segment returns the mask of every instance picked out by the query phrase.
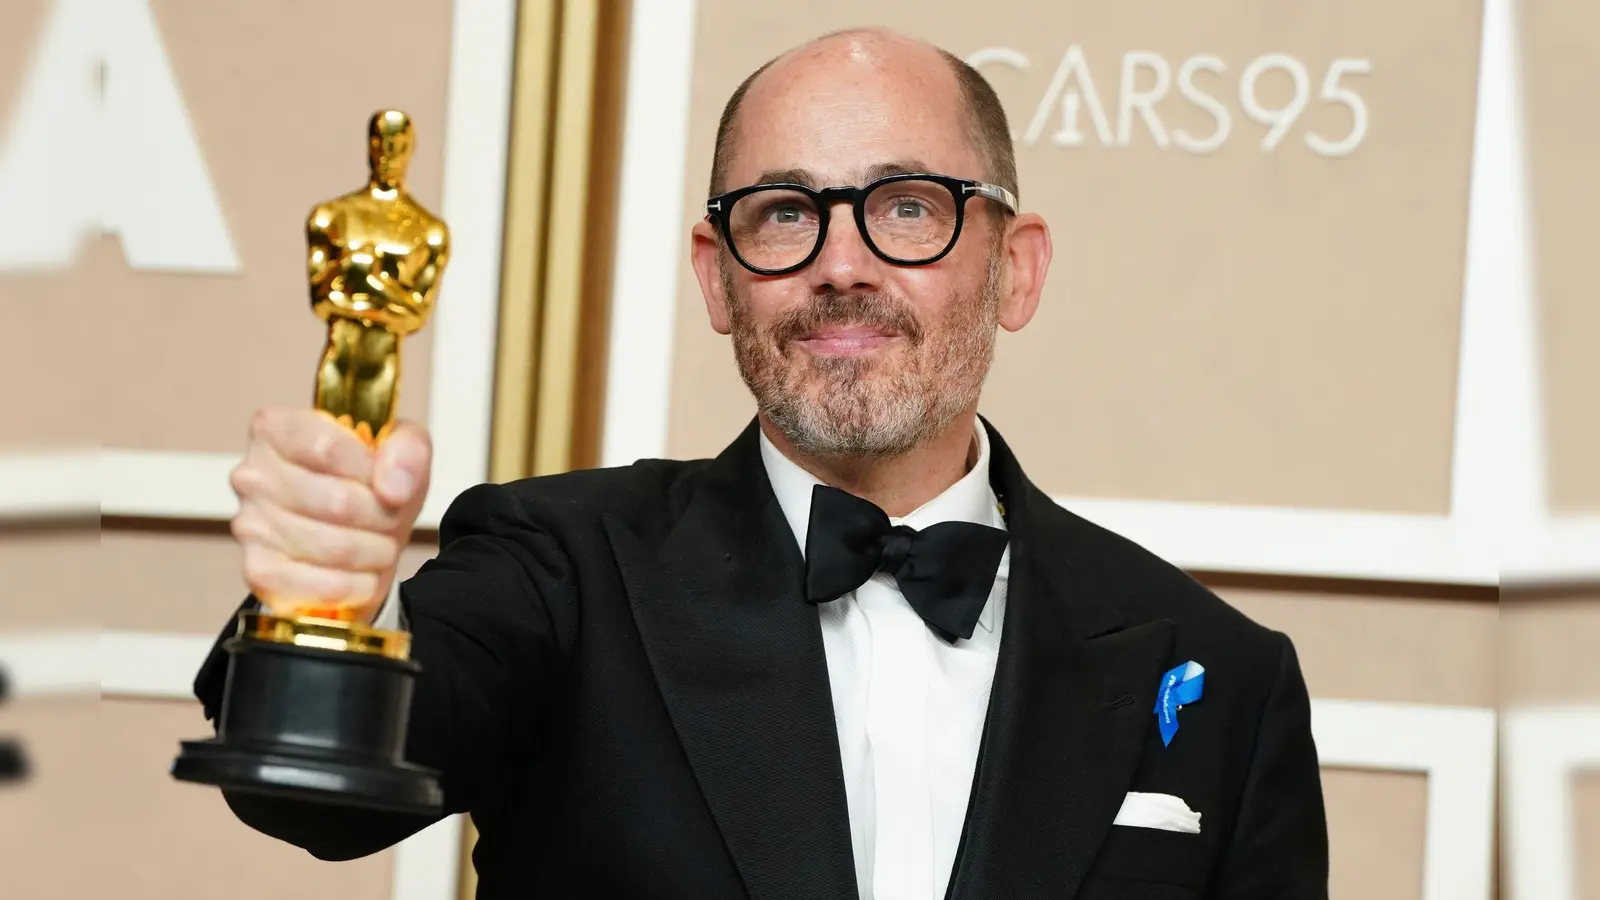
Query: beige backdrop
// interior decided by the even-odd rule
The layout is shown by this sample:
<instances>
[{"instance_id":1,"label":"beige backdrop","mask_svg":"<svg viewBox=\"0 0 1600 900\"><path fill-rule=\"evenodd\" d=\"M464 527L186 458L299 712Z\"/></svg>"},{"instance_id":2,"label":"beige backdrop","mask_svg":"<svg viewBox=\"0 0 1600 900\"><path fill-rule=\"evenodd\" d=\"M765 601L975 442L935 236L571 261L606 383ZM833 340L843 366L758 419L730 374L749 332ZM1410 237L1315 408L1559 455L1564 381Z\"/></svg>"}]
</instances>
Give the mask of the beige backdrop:
<instances>
[{"instance_id":1,"label":"beige backdrop","mask_svg":"<svg viewBox=\"0 0 1600 900\"><path fill-rule=\"evenodd\" d=\"M695 56L685 208L702 209L716 119L731 88L763 60L817 31L891 21L964 57L983 48L1010 47L1031 61L1029 72L986 65L1018 134L1021 201L1051 222L1058 253L1039 316L1024 332L1003 338L984 407L1044 487L1059 494L1438 513L1446 510L1480 15L1473 4L1436 0L1394 6L1381 0L1288 8L1261 0L1198 3L1049 4L996 0L979 16L931 14L921 2L817 2L800 21L779 5L710 0L700 4L696 46L718 48ZM1025 134L1060 58L1073 44L1081 47L1114 132L1124 52L1155 51L1177 72L1190 56L1215 53L1227 67L1223 75L1202 74L1195 82L1231 109L1232 135L1210 156L1159 148L1136 117L1129 147L1100 147L1086 112L1079 116L1085 147L1055 147L1056 112L1033 145ZM672 454L711 454L752 412L724 340L709 331L691 271L681 281L669 444ZM1243 117L1238 96L1241 73L1256 57L1288 53L1306 66L1312 100L1276 151L1259 149L1267 129ZM1325 72L1336 57L1368 57L1373 73L1343 79L1371 108L1368 138L1350 157L1324 160L1304 144L1308 130L1336 140L1350 129L1350 114L1315 99ZM1155 107L1167 129L1206 137L1215 124L1174 90ZM1255 96L1268 108L1287 103L1293 92L1281 71L1261 78Z\"/></svg>"},{"instance_id":2,"label":"beige backdrop","mask_svg":"<svg viewBox=\"0 0 1600 900\"><path fill-rule=\"evenodd\" d=\"M1600 382L1600 293L1593 264L1600 241L1595 211L1600 208L1600 118L1595 115L1600 88L1600 5L1566 0L1524 0L1528 143L1536 244L1534 266L1541 323L1548 429L1549 501L1557 511L1600 513L1600 405L1594 396Z\"/></svg>"},{"instance_id":3,"label":"beige backdrop","mask_svg":"<svg viewBox=\"0 0 1600 900\"><path fill-rule=\"evenodd\" d=\"M1196 79L1232 113L1232 136L1210 156L1157 148L1137 121L1130 147L1102 148L1085 114L1086 147L1056 147L1057 113L1020 157L1023 205L1046 212L1056 235L1057 263L1039 320L1005 341L985 407L1047 489L1063 494L1439 513L1446 511L1479 5L1438 0L1285 6L1260 0L1070 4L992 0L979 17L903 0L813 2L799 26L791 8L726 0L700 0L685 193L689 211L702 202L716 114L736 80L781 48L832 27L887 21L962 53L1007 46L1029 57L1028 72L986 66L1019 132L1026 129L1067 46L1080 45L1115 129L1122 54L1151 50L1176 69L1195 54L1217 54L1227 71ZM0 375L13 387L0 402L0 443L88 444L154 450L237 451L249 411L265 403L306 403L322 330L306 307L301 221L312 203L360 184L364 117L385 104L412 111L421 137L413 188L438 209L450 4L408 0L385 6L383 78L351 80L347 61L373 27L371 7L348 0L213 5L154 0L154 8L245 271L235 278L127 272L115 241L98 241L69 275L0 275ZM240 826L210 790L173 783L164 772L178 740L206 732L194 703L119 699L96 705L28 701L0 711L0 733L24 732L41 770L29 786L0 792L0 865L7 897L283 897L388 900L392 853L351 864L325 864ZM1493 591L1256 578L1215 572L1204 579L1248 614L1294 637L1314 697L1485 706L1502 699L1592 699L1600 694L1588 638L1600 625L1582 598L1533 602L1500 616ZM1538 211L1553 497L1563 508L1596 508L1595 305L1587 271L1599 136L1582 108L1598 78L1595 11L1563 0L1529 0L1531 154ZM0 533L0 567L11 603L0 606L0 631L78 625L214 633L242 591L236 551L219 524L110 521L104 532ZM1418 775L1326 770L1336 897L1415 899L1420 885L1425 783ZM752 413L724 342L710 333L691 281L683 276L672 379L671 454L714 453ZM1239 75L1258 56L1285 52L1307 65L1311 102L1275 152L1259 150L1265 127L1241 115ZM1371 107L1368 139L1351 157L1327 161L1307 150L1304 134L1343 135L1349 116L1315 98L1334 57L1370 57L1373 73L1344 79ZM9 119L46 0L14 0L0 35L0 124ZM429 331L408 343L405 414L425 415ZM1174 92L1156 106L1166 127L1205 136L1213 122ZM1600 775L1580 781L1579 836L1600 836ZM1260 101L1274 107L1290 95L1281 71L1261 80ZM1584 896L1600 896L1600 866L1585 857ZM433 551L423 543L407 557L408 570Z\"/></svg>"},{"instance_id":4,"label":"beige backdrop","mask_svg":"<svg viewBox=\"0 0 1600 900\"><path fill-rule=\"evenodd\" d=\"M93 240L69 273L0 273L0 380L11 387L0 401L0 445L97 445L113 449L238 452L252 410L266 404L308 405L325 328L311 313L304 274L304 220L314 203L360 187L366 178L365 121L378 107L404 108L417 123L418 145L410 186L423 205L439 210L452 4L425 0L395 0L381 10L355 0L285 0L264 5L152 0L154 15L239 257L242 273L222 277L129 270L115 238ZM0 893L9 898L325 898L389 900L393 852L347 865L324 863L239 824L213 790L177 783L165 774L180 740L210 733L196 703L112 698L101 703L24 701L0 711L0 734L22 734L38 772L25 787L0 791ZM112 521L103 532L0 533L0 568L5 580L0 631L91 626L215 634L244 593L237 556L224 526ZM0 33L0 128L10 121L47 10L47 0L13 0ZM430 330L407 341L402 416L426 417ZM116 135L105 135L104 162L115 168ZM406 563L412 568L433 551L423 544Z\"/></svg>"},{"instance_id":5,"label":"beige backdrop","mask_svg":"<svg viewBox=\"0 0 1600 900\"><path fill-rule=\"evenodd\" d=\"M1593 261L1600 234L1593 211L1600 206L1600 122L1594 114L1600 89L1600 6L1563 0L1521 0L1522 42L1534 248L1533 270L1539 314L1549 504L1556 513L1593 515L1600 511L1600 407L1594 396L1600 381L1600 295L1595 286ZM1539 593L1521 589L1507 593L1502 610L1498 654L1503 709L1532 706L1600 703L1600 659L1593 650L1600 641L1600 586ZM1567 785L1573 797L1573 821L1536 823L1550 840L1568 840L1578 866L1575 884L1579 898L1600 898L1600 857L1588 850L1600 845L1600 766L1592 766Z\"/></svg>"},{"instance_id":6,"label":"beige backdrop","mask_svg":"<svg viewBox=\"0 0 1600 900\"><path fill-rule=\"evenodd\" d=\"M1600 644L1600 585L1584 588L1540 591L1521 589L1508 591L1503 599L1497 641L1497 658L1501 674L1500 705L1507 712L1530 707L1585 705L1600 717L1600 660L1593 649ZM1540 821L1531 824L1549 841L1567 840L1575 852L1577 899L1600 898L1600 856L1591 851L1600 845L1600 763L1579 771L1567 786L1574 803L1572 822ZM1505 765L1514 765L1516 760L1507 758Z\"/></svg>"},{"instance_id":7,"label":"beige backdrop","mask_svg":"<svg viewBox=\"0 0 1600 900\"><path fill-rule=\"evenodd\" d=\"M242 266L239 275L217 276L129 270L114 239L93 242L75 269L64 275L0 273L0 298L9 320L0 333L0 373L6 384L48 385L48 390L10 392L0 422L0 443L83 443L123 450L238 451L250 411L266 404L309 404L315 365L327 329L311 314L304 270L306 217L316 203L362 186L366 177L365 127L373 110L393 106L411 113L419 133L410 186L422 204L439 209L451 4L416 0L385 4L382 44L367 51L364 36L375 27L371 5L347 0L298 0L268 4L205 4L154 0L153 11ZM45 0L18 0L17 23L0 30L0 123L9 120L41 25ZM403 415L425 417L430 330L406 342ZM351 77L351 52L404 56L361 63L362 77ZM106 135L107 164L115 166L115 135Z\"/></svg>"}]
</instances>

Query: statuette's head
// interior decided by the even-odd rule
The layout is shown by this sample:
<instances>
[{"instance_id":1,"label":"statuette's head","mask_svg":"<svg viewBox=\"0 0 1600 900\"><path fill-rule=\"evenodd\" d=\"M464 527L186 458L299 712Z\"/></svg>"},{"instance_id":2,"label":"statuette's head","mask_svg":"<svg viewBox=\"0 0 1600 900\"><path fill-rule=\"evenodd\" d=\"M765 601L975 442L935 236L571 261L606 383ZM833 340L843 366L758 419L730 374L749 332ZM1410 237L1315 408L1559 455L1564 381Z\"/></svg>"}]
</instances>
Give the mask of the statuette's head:
<instances>
[{"instance_id":1,"label":"statuette's head","mask_svg":"<svg viewBox=\"0 0 1600 900\"><path fill-rule=\"evenodd\" d=\"M414 136L412 123L406 114L397 110L385 110L374 114L369 125L369 157L372 181L379 187L386 190L402 187L414 146Z\"/></svg>"}]
</instances>

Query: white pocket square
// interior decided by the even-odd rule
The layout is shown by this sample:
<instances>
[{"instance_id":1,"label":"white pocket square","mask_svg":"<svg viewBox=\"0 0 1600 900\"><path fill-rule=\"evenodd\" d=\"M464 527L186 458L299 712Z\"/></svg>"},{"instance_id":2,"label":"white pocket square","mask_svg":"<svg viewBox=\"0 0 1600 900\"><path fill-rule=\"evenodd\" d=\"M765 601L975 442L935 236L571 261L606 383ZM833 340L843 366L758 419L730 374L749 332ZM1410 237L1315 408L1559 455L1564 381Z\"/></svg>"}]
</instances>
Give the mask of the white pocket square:
<instances>
[{"instance_id":1,"label":"white pocket square","mask_svg":"<svg viewBox=\"0 0 1600 900\"><path fill-rule=\"evenodd\" d=\"M1167 794L1128 792L1113 824L1195 834L1200 833L1200 813L1191 810L1183 800L1175 796Z\"/></svg>"}]
</instances>

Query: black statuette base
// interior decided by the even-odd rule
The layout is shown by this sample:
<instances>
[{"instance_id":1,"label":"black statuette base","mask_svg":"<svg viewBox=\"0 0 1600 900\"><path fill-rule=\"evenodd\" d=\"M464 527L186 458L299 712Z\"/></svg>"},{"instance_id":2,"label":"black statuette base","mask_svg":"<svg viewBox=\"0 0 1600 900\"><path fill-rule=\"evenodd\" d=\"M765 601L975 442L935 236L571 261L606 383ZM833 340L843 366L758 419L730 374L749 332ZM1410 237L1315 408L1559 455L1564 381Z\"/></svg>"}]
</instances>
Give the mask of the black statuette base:
<instances>
[{"instance_id":1,"label":"black statuette base","mask_svg":"<svg viewBox=\"0 0 1600 900\"><path fill-rule=\"evenodd\" d=\"M439 814L443 802L436 772L403 762L403 752L416 664L372 654L318 649L238 636L225 645L230 657L217 738L184 742L171 771L174 778L239 791L331 804L419 814Z\"/></svg>"}]
</instances>

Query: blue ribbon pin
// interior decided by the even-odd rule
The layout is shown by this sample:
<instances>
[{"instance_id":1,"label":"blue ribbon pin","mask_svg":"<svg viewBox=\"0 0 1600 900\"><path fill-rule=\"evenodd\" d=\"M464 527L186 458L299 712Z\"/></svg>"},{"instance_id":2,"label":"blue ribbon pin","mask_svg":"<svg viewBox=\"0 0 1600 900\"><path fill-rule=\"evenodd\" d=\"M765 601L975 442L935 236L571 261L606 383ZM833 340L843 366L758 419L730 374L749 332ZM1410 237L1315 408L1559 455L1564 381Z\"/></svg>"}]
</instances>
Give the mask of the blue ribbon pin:
<instances>
[{"instance_id":1,"label":"blue ribbon pin","mask_svg":"<svg viewBox=\"0 0 1600 900\"><path fill-rule=\"evenodd\" d=\"M1163 675L1154 711L1157 717L1163 745L1169 746L1179 727L1177 715L1178 710L1201 699L1204 682L1204 667L1192 660L1174 668Z\"/></svg>"}]
</instances>

